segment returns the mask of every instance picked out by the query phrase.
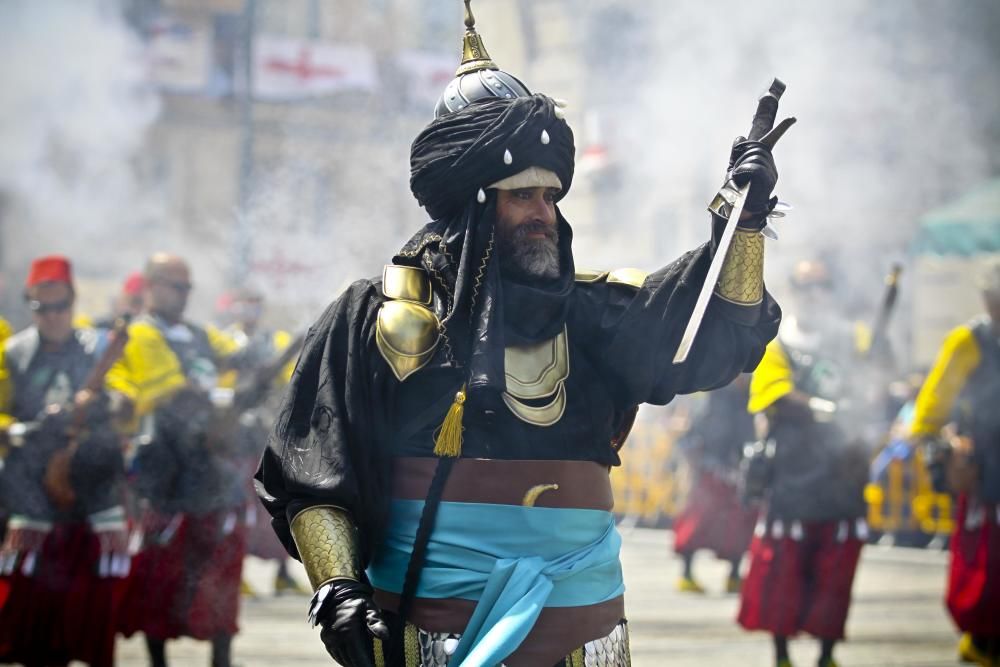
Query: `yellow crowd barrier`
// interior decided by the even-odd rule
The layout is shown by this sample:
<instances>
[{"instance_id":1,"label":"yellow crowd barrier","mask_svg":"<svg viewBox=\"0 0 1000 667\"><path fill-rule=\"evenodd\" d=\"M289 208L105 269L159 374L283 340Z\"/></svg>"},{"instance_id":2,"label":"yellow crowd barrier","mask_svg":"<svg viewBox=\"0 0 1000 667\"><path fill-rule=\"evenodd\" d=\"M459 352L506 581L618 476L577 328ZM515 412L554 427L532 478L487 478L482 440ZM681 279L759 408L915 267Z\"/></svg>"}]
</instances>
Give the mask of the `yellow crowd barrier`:
<instances>
[{"instance_id":1,"label":"yellow crowd barrier","mask_svg":"<svg viewBox=\"0 0 1000 667\"><path fill-rule=\"evenodd\" d=\"M953 515L953 502L950 495L935 492L921 454L918 450L909 460L893 460L889 463L883 480L867 485L865 496L868 506L868 523L873 529L884 532L917 531L929 534L950 534L954 526Z\"/></svg>"},{"instance_id":2,"label":"yellow crowd barrier","mask_svg":"<svg viewBox=\"0 0 1000 667\"><path fill-rule=\"evenodd\" d=\"M688 467L676 447L676 433L657 424L637 423L629 437L622 454L622 465L611 470L611 482L615 498L614 512L646 525L654 525L676 514L682 505L689 485Z\"/></svg>"},{"instance_id":3,"label":"yellow crowd barrier","mask_svg":"<svg viewBox=\"0 0 1000 667\"><path fill-rule=\"evenodd\" d=\"M675 516L683 506L691 481L689 468L675 444L683 430L653 422L638 422L622 452L622 465L611 470L611 482L615 497L615 512L645 525L657 525ZM889 463L883 479L866 487L865 496L868 507L868 522L872 529L887 533L914 531L929 534L951 534L953 527L953 499L949 495L935 492L920 453L916 452L909 460L894 460Z\"/></svg>"}]
</instances>

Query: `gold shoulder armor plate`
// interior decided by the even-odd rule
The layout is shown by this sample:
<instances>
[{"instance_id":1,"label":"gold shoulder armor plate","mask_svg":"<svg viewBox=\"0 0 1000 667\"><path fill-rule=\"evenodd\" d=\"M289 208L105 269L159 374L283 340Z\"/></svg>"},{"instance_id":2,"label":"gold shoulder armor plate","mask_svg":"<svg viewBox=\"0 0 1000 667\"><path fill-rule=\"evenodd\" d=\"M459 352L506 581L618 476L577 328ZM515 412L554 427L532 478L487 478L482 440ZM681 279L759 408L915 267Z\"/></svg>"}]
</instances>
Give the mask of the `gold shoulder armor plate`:
<instances>
[{"instance_id":1,"label":"gold shoulder armor plate","mask_svg":"<svg viewBox=\"0 0 1000 667\"><path fill-rule=\"evenodd\" d=\"M575 282L592 283L600 282L608 276L608 272L593 270L584 269L575 271Z\"/></svg>"},{"instance_id":2,"label":"gold shoulder armor plate","mask_svg":"<svg viewBox=\"0 0 1000 667\"><path fill-rule=\"evenodd\" d=\"M431 287L429 278L423 270L414 267L395 265L384 266L382 290L384 295L389 299L410 301L424 305L431 305Z\"/></svg>"},{"instance_id":3,"label":"gold shoulder armor plate","mask_svg":"<svg viewBox=\"0 0 1000 667\"><path fill-rule=\"evenodd\" d=\"M427 275L419 268L388 265L384 268L382 292L389 300L380 306L376 327L376 342L378 349L398 380L403 381L430 361L437 346L440 335L438 317L427 307L431 302L431 286Z\"/></svg>"},{"instance_id":4,"label":"gold shoulder armor plate","mask_svg":"<svg viewBox=\"0 0 1000 667\"><path fill-rule=\"evenodd\" d=\"M430 309L408 301L386 301L380 308L376 328L376 342L380 352L398 379L402 381L428 363L432 357L440 336L438 319Z\"/></svg>"},{"instance_id":5,"label":"gold shoulder armor plate","mask_svg":"<svg viewBox=\"0 0 1000 667\"><path fill-rule=\"evenodd\" d=\"M642 287L649 273L633 268L624 268L611 271L608 275L607 282L610 284L621 284L630 286L637 289Z\"/></svg>"}]
</instances>

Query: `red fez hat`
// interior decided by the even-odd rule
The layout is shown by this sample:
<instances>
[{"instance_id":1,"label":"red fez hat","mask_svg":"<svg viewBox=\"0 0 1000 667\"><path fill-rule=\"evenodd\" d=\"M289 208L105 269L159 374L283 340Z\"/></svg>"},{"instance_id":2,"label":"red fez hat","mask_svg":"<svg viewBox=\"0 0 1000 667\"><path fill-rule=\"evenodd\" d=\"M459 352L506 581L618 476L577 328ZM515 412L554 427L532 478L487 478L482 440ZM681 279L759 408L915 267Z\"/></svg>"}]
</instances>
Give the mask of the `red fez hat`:
<instances>
[{"instance_id":1,"label":"red fez hat","mask_svg":"<svg viewBox=\"0 0 1000 667\"><path fill-rule=\"evenodd\" d=\"M72 286L72 274L70 262L66 257L58 255L52 255L35 259L31 265L26 282L26 288L45 282L61 282Z\"/></svg>"},{"instance_id":2,"label":"red fez hat","mask_svg":"<svg viewBox=\"0 0 1000 667\"><path fill-rule=\"evenodd\" d=\"M231 310L236 300L234 291L224 291L217 296L215 303L215 311L219 314L226 314Z\"/></svg>"},{"instance_id":3,"label":"red fez hat","mask_svg":"<svg viewBox=\"0 0 1000 667\"><path fill-rule=\"evenodd\" d=\"M133 296L141 293L145 286L145 278L141 272L136 271L129 274L123 284L123 291L126 295Z\"/></svg>"}]
</instances>

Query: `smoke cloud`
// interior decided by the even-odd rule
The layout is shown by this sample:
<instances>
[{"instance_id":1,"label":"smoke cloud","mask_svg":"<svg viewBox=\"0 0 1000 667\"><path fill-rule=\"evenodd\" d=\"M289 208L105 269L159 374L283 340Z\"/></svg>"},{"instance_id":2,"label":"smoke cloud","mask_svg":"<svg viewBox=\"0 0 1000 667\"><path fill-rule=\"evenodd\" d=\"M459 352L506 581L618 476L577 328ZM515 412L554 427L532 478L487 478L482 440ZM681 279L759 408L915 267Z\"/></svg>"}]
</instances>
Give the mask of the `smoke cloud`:
<instances>
[{"instance_id":1,"label":"smoke cloud","mask_svg":"<svg viewBox=\"0 0 1000 667\"><path fill-rule=\"evenodd\" d=\"M495 60L541 92L568 99L580 157L590 145L603 144L616 167L588 175L597 194L591 206L573 192L562 205L574 227L578 267L660 266L708 237L706 203L721 183L733 137L747 131L757 97L775 75L789 85L779 113L800 118L774 151L781 177L776 192L795 206L768 250L768 283L779 289L794 258L821 255L835 258L845 301L862 314L871 312L885 268L904 255L920 214L1000 172L1000 5L990 0L890 3L855 0L833 3L764 0L754 3L568 1L558 10L520 1L523 23L507 19L508 0L477 0L479 28ZM373 275L426 217L408 194L408 145L432 112L418 113L405 98L411 81L394 65L371 13L337 25L337 40L374 47L381 56L379 92L258 109L255 163L247 211L235 226L239 161L234 158L214 169L208 155L188 176L162 173L168 142L153 140L172 108L150 85L140 37L124 19L120 3L98 0L34 2L15 0L0 7L0 196L2 200L3 266L12 285L31 254L69 252L85 273L117 280L155 249L186 254L194 265L196 318L210 314L210 303L232 274L233 244L247 242L251 279L294 319L308 318L354 278ZM457 54L462 16L457 2L454 14L428 9L427 26L406 25L413 47ZM177 203L189 187L205 188L230 205L189 212ZM204 129L215 150L238 153L241 129L229 126L225 140ZM353 108L351 127L331 127L324 114L338 114ZM558 51L573 65L562 80L552 57ZM546 30L555 10L569 25ZM325 23L339 5L319 3ZM260 2L274 16L278 4Z\"/></svg>"},{"instance_id":2,"label":"smoke cloud","mask_svg":"<svg viewBox=\"0 0 1000 667\"><path fill-rule=\"evenodd\" d=\"M137 158L160 107L158 96L146 81L142 46L137 36L126 26L117 3L92 0L44 2L16 0L0 6L0 191L5 199L3 215L3 267L19 277L30 256L58 251L72 256L85 271L122 265L122 253L164 215L161 203L137 174Z\"/></svg>"},{"instance_id":3,"label":"smoke cloud","mask_svg":"<svg viewBox=\"0 0 1000 667\"><path fill-rule=\"evenodd\" d=\"M796 208L777 226L782 240L768 245L768 279L779 287L793 259L820 255L835 258L843 297L860 294L874 298L891 259L899 259L911 242L919 215L995 175L1000 168L1000 48L994 36L1000 28L1000 5L989 1L880 3L860 0L832 3L783 1L701 3L683 0L669 3L607 3L590 11L586 18L590 105L599 110L601 132L622 164L621 185L611 220L594 221L605 233L587 251L609 245L608 262L655 266L708 236L704 206L722 179L732 138L748 131L756 98L776 75L788 85L779 113L800 119L774 150L781 177L776 192ZM650 239L650 244L602 242L607 237Z\"/></svg>"}]
</instances>

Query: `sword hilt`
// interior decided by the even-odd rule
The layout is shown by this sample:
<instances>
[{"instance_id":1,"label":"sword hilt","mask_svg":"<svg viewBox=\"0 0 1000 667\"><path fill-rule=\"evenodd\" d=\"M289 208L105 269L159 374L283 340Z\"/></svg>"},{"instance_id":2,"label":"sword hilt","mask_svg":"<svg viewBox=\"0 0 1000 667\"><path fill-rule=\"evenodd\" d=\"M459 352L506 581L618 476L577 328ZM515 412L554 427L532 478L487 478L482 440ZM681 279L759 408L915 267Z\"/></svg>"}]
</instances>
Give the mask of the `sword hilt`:
<instances>
[{"instance_id":1,"label":"sword hilt","mask_svg":"<svg viewBox=\"0 0 1000 667\"><path fill-rule=\"evenodd\" d=\"M776 119L779 100L786 88L785 84L778 78L774 78L768 90L759 99L757 109L754 115L748 139L752 141L760 140L772 130Z\"/></svg>"}]
</instances>

